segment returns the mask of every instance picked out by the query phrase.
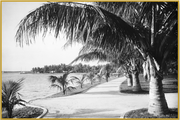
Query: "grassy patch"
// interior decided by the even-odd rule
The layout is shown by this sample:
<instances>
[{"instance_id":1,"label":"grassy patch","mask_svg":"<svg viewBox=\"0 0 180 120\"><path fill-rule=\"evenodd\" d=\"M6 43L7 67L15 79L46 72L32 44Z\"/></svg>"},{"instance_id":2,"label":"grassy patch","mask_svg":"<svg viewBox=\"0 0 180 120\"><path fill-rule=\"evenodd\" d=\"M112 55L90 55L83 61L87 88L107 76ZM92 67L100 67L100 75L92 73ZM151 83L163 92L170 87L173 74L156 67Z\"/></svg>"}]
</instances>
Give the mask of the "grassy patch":
<instances>
[{"instance_id":1,"label":"grassy patch","mask_svg":"<svg viewBox=\"0 0 180 120\"><path fill-rule=\"evenodd\" d=\"M148 113L148 110L146 108L142 108L142 109L133 110L129 112L128 112L123 116L126 118L178 118L178 109L177 108L171 109L169 109L169 113L168 113L165 115L154 116L154 115Z\"/></svg>"},{"instance_id":2,"label":"grassy patch","mask_svg":"<svg viewBox=\"0 0 180 120\"><path fill-rule=\"evenodd\" d=\"M40 108L30 107L25 106L25 107L17 109L18 110L13 111L13 118L36 118L42 114L43 113L43 109ZM6 118L7 117L6 114L2 114L2 118Z\"/></svg>"},{"instance_id":3,"label":"grassy patch","mask_svg":"<svg viewBox=\"0 0 180 120\"><path fill-rule=\"evenodd\" d=\"M120 92L125 93L141 94L148 94L149 92L149 82L144 80L144 79L143 75L139 75L140 82L142 90L143 91L137 92L132 91L132 87L128 87L127 85L127 81L124 81L120 86ZM178 91L178 83L177 76L172 76L172 75L170 76L165 76L162 82L163 84L163 89L164 93L177 93Z\"/></svg>"},{"instance_id":4,"label":"grassy patch","mask_svg":"<svg viewBox=\"0 0 180 120\"><path fill-rule=\"evenodd\" d=\"M89 83L83 85L83 88L82 88L79 86L75 87L77 88L70 91L67 91L66 95L63 94L62 91L60 92L47 97L45 98L50 98L63 97L67 96L74 95L78 94L83 93L94 87L98 85L106 82L104 79L101 81L101 83L99 81L95 81L92 85ZM110 79L109 77L109 81L113 80L114 78L115 80L115 77L111 77Z\"/></svg>"}]
</instances>

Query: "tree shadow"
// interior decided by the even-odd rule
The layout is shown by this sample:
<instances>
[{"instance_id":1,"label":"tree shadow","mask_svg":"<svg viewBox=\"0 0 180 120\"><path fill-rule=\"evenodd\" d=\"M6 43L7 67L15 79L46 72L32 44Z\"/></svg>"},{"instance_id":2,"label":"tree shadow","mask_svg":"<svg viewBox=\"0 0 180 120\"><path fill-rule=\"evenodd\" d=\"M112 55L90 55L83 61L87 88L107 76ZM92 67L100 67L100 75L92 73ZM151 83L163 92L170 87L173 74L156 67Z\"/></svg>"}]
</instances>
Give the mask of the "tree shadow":
<instances>
[{"instance_id":1,"label":"tree shadow","mask_svg":"<svg viewBox=\"0 0 180 120\"><path fill-rule=\"evenodd\" d=\"M59 113L55 115L57 119L58 118L84 118L84 116L87 118L119 118L120 115L116 115L112 116L112 114L105 114L102 112L106 112L113 111L115 110L103 109L95 109L97 110L93 109L78 109L75 113L71 114L63 114Z\"/></svg>"}]
</instances>

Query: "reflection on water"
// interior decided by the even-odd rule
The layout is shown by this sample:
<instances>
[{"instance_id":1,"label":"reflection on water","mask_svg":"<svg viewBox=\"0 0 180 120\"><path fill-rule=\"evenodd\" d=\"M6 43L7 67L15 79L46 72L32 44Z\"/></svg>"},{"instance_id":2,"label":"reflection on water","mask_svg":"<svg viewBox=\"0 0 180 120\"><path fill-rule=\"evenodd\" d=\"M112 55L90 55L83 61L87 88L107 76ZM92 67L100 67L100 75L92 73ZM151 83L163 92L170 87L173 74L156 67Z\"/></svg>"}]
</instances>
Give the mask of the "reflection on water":
<instances>
[{"instance_id":1,"label":"reflection on water","mask_svg":"<svg viewBox=\"0 0 180 120\"><path fill-rule=\"evenodd\" d=\"M55 76L59 76L63 74L58 73L60 74L27 74L11 73L2 73L2 81L12 80L16 81L22 78L26 78L25 79L23 83L22 90L21 88L20 92L22 95L22 97L21 98L27 101L34 99L41 98L43 98L49 96L58 92L59 92L59 90L55 88L51 88L50 85L52 84L48 81L48 77L51 75ZM79 77L83 74L72 73L68 76L75 76Z\"/></svg>"}]
</instances>

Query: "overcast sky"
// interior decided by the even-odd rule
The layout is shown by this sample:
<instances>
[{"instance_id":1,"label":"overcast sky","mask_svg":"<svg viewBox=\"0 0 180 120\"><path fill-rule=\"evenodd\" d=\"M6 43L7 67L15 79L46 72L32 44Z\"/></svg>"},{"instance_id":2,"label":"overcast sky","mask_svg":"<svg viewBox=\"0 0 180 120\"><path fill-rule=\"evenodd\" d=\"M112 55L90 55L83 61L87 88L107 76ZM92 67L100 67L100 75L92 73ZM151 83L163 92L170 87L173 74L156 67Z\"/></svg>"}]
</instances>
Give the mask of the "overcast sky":
<instances>
[{"instance_id":1,"label":"overcast sky","mask_svg":"<svg viewBox=\"0 0 180 120\"><path fill-rule=\"evenodd\" d=\"M19 47L15 40L15 35L18 28L18 24L29 12L42 5L44 3L36 2L2 2L2 71L12 71L19 70L21 71L30 70L34 67L42 67L45 65L57 65L62 63L69 64L74 58L78 56L78 53L81 47L81 45L75 45L66 49L62 49L64 44L66 42L61 39L62 40L57 40L52 36L47 36L43 42L41 37L36 39L36 43L29 45L30 46Z\"/></svg>"}]
</instances>

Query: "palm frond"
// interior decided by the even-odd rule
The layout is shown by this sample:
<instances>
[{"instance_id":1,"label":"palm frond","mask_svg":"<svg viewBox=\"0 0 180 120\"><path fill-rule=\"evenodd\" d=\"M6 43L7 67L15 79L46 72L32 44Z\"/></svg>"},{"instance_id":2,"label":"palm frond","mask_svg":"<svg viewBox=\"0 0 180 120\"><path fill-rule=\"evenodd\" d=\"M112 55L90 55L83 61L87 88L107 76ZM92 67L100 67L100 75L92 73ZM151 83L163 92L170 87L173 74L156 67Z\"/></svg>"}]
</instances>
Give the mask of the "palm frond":
<instances>
[{"instance_id":1,"label":"palm frond","mask_svg":"<svg viewBox=\"0 0 180 120\"><path fill-rule=\"evenodd\" d=\"M47 32L54 32L55 37L59 36L61 31L64 31L66 34L68 39L71 40L76 40L76 41L80 40L75 38L82 38L85 40L87 39L91 32L99 21L99 20L103 22L104 21L104 17L99 8L94 6L80 3L66 2L56 2L54 3L49 3L45 4L28 14L25 18L21 20L18 30L16 34L16 41L20 43L21 47L22 46L24 41L26 44L30 44L35 37L42 32L44 37L45 35L46 37Z\"/></svg>"},{"instance_id":2,"label":"palm frond","mask_svg":"<svg viewBox=\"0 0 180 120\"><path fill-rule=\"evenodd\" d=\"M48 3L38 8L29 14L20 22L18 31L17 32L16 37L16 41L20 43L22 46L24 41L26 44L30 44L35 37L37 35L42 32L45 36L46 35L48 31L53 32L54 32L56 38L59 35L62 30L66 33L68 40L70 40L70 43L77 41L80 42L86 42L91 37L95 40L100 42L104 47L107 45L110 47L114 48L114 46L119 47L117 44L118 43L123 45L123 41L128 40L132 41L139 46L141 46L141 44L146 44L141 39L139 34L135 28L116 15L105 10L99 7L94 5L90 5L75 3L68 3L65 2L61 3ZM96 29L100 27L100 28L104 27L107 29L101 30L103 29L96 30ZM111 43L110 45L107 43Z\"/></svg>"},{"instance_id":3,"label":"palm frond","mask_svg":"<svg viewBox=\"0 0 180 120\"><path fill-rule=\"evenodd\" d=\"M72 91L70 90L76 89L76 88L72 86L69 86L65 89L70 91Z\"/></svg>"},{"instance_id":4,"label":"palm frond","mask_svg":"<svg viewBox=\"0 0 180 120\"><path fill-rule=\"evenodd\" d=\"M19 97L18 96L18 92L21 88L22 83L24 80L24 78L21 79L17 81L18 82L10 80L5 82L2 82L2 107L5 107L8 112L11 112L8 110L12 110L16 104L23 104L27 102L23 100ZM11 117L13 116L8 116Z\"/></svg>"},{"instance_id":5,"label":"palm frond","mask_svg":"<svg viewBox=\"0 0 180 120\"><path fill-rule=\"evenodd\" d=\"M107 24L102 24L97 28L93 34L93 40L98 41L99 41L100 46L103 46L103 48L108 48L106 47L113 49L120 49L126 42L124 41L130 42L134 42L132 43L140 48L143 46L145 46L147 47L146 43L141 37L138 31L132 26L123 20L119 17L102 9L101 9L103 13L106 17Z\"/></svg>"},{"instance_id":6,"label":"palm frond","mask_svg":"<svg viewBox=\"0 0 180 120\"><path fill-rule=\"evenodd\" d=\"M79 78L75 76L71 76L71 79L76 80L81 80Z\"/></svg>"},{"instance_id":7,"label":"palm frond","mask_svg":"<svg viewBox=\"0 0 180 120\"><path fill-rule=\"evenodd\" d=\"M61 91L62 89L62 87L57 84L51 84L51 87L60 89Z\"/></svg>"},{"instance_id":8,"label":"palm frond","mask_svg":"<svg viewBox=\"0 0 180 120\"><path fill-rule=\"evenodd\" d=\"M76 81L76 82L80 80L79 78L75 76L71 76L71 78L67 81L69 81L73 84L74 81Z\"/></svg>"},{"instance_id":9,"label":"palm frond","mask_svg":"<svg viewBox=\"0 0 180 120\"><path fill-rule=\"evenodd\" d=\"M54 76L49 76L49 80L51 83L55 83L57 81L58 77Z\"/></svg>"},{"instance_id":10,"label":"palm frond","mask_svg":"<svg viewBox=\"0 0 180 120\"><path fill-rule=\"evenodd\" d=\"M2 97L7 100L9 101L11 98L16 97L18 92L21 88L22 83L24 79L24 78L21 79L16 82L17 81L11 81L3 82L2 85Z\"/></svg>"},{"instance_id":11,"label":"palm frond","mask_svg":"<svg viewBox=\"0 0 180 120\"><path fill-rule=\"evenodd\" d=\"M94 52L87 53L79 56L73 60L70 64L74 64L73 63L78 61L79 60L86 61L97 60L106 61L107 60L107 56L101 52L94 51Z\"/></svg>"},{"instance_id":12,"label":"palm frond","mask_svg":"<svg viewBox=\"0 0 180 120\"><path fill-rule=\"evenodd\" d=\"M68 76L70 73L69 72L65 72L62 77L62 80L65 81L66 81Z\"/></svg>"}]
</instances>

